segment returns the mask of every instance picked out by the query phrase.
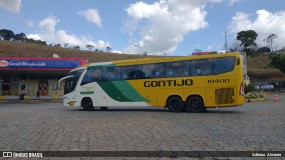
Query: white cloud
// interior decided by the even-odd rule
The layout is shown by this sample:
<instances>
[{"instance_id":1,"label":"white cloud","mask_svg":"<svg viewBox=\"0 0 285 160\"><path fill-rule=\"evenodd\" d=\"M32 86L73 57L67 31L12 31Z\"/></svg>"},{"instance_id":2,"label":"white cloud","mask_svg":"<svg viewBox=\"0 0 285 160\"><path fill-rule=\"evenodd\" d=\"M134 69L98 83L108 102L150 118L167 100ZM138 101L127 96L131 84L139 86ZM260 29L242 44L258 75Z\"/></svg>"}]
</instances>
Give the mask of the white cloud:
<instances>
[{"instance_id":1,"label":"white cloud","mask_svg":"<svg viewBox=\"0 0 285 160\"><path fill-rule=\"evenodd\" d=\"M31 19L30 21L26 21L28 22L26 23L28 27L32 27L30 28L34 27L34 23Z\"/></svg>"},{"instance_id":2,"label":"white cloud","mask_svg":"<svg viewBox=\"0 0 285 160\"><path fill-rule=\"evenodd\" d=\"M36 34L28 34L27 36L28 38L32 38L38 40L38 39L46 41L49 43L59 43L63 46L66 42L70 45L77 46L78 44L81 48L85 48L87 44L88 45L93 45L95 49L96 48L100 49L104 49L108 46L112 46L109 43L101 40L93 41L93 39L89 37L83 36L79 37L75 35L69 34L64 30L56 30L56 25L61 21L54 17L49 17L39 22L40 33Z\"/></svg>"},{"instance_id":3,"label":"white cloud","mask_svg":"<svg viewBox=\"0 0 285 160\"><path fill-rule=\"evenodd\" d=\"M90 22L95 23L98 27L102 27L101 20L101 18L97 9L88 9L84 11L79 11L78 14L84 17L85 17L86 20Z\"/></svg>"},{"instance_id":4,"label":"white cloud","mask_svg":"<svg viewBox=\"0 0 285 160\"><path fill-rule=\"evenodd\" d=\"M184 37L190 32L205 28L209 25L205 20L207 13L204 9L207 3L219 3L224 1L222 0L195 0L191 1L187 0L159 0L161 1L148 4L143 2L139 2L132 4L125 10L128 16L124 22L125 28L122 30L129 33L130 39L130 45L124 49L124 52L129 53L141 53L146 52L149 54L164 54L162 53L172 54L180 43L182 42Z\"/></svg>"},{"instance_id":5,"label":"white cloud","mask_svg":"<svg viewBox=\"0 0 285 160\"><path fill-rule=\"evenodd\" d=\"M26 35L28 37L26 38L37 40L42 40L40 35L38 34L30 34Z\"/></svg>"},{"instance_id":6,"label":"white cloud","mask_svg":"<svg viewBox=\"0 0 285 160\"><path fill-rule=\"evenodd\" d=\"M238 12L233 18L228 28L236 37L236 33L237 33L244 30L253 30L257 32L258 36L256 41L259 45L263 46L265 45L263 41L263 39L267 37L271 34L275 34L279 37L275 40L276 44L275 48L281 48L285 46L285 15L285 11L281 11L273 13L266 10L257 10L256 13L256 17L255 19L251 19L249 14L244 13L242 12Z\"/></svg>"},{"instance_id":7,"label":"white cloud","mask_svg":"<svg viewBox=\"0 0 285 160\"><path fill-rule=\"evenodd\" d=\"M241 0L228 0L228 4L231 6L235 4L233 3L236 3L240 1Z\"/></svg>"},{"instance_id":8,"label":"white cloud","mask_svg":"<svg viewBox=\"0 0 285 160\"><path fill-rule=\"evenodd\" d=\"M4 9L10 12L17 13L19 13L21 9L21 0L0 0L0 8Z\"/></svg>"},{"instance_id":9,"label":"white cloud","mask_svg":"<svg viewBox=\"0 0 285 160\"><path fill-rule=\"evenodd\" d=\"M123 52L118 50L114 50L110 52L115 53L117 53L122 54Z\"/></svg>"}]
</instances>

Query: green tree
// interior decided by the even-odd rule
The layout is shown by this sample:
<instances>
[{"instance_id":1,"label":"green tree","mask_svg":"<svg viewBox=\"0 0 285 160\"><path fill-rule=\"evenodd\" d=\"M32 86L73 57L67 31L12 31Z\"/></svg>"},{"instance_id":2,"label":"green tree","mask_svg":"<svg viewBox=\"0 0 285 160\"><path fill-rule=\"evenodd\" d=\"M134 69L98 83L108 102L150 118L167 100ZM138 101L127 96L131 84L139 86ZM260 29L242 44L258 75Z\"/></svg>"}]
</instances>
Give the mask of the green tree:
<instances>
[{"instance_id":1,"label":"green tree","mask_svg":"<svg viewBox=\"0 0 285 160\"><path fill-rule=\"evenodd\" d=\"M68 48L69 44L70 43L65 43L64 46L64 48Z\"/></svg>"},{"instance_id":2,"label":"green tree","mask_svg":"<svg viewBox=\"0 0 285 160\"><path fill-rule=\"evenodd\" d=\"M270 56L271 60L270 66L277 68L282 72L285 73L285 66L284 68L285 64L285 55L283 54L277 54L279 55L274 55Z\"/></svg>"},{"instance_id":3,"label":"green tree","mask_svg":"<svg viewBox=\"0 0 285 160\"><path fill-rule=\"evenodd\" d=\"M13 31L5 29L1 29L3 30L0 30L0 38L4 40L12 40L12 37L13 39L15 35Z\"/></svg>"},{"instance_id":4,"label":"green tree","mask_svg":"<svg viewBox=\"0 0 285 160\"><path fill-rule=\"evenodd\" d=\"M241 46L243 46L244 50L244 51L248 52L249 55L252 54L253 51L257 44L256 45L255 41L258 35L254 30L248 30L246 31L241 31L237 33L237 35L236 39L240 41L241 41L240 47Z\"/></svg>"},{"instance_id":5,"label":"green tree","mask_svg":"<svg viewBox=\"0 0 285 160\"><path fill-rule=\"evenodd\" d=\"M61 44L57 43L59 44L55 44L52 46L60 48L61 46Z\"/></svg>"},{"instance_id":6,"label":"green tree","mask_svg":"<svg viewBox=\"0 0 285 160\"><path fill-rule=\"evenodd\" d=\"M76 50L80 50L80 46L75 46L74 49Z\"/></svg>"},{"instance_id":7,"label":"green tree","mask_svg":"<svg viewBox=\"0 0 285 160\"><path fill-rule=\"evenodd\" d=\"M16 34L14 37L15 40L21 41L25 41L27 38L25 34L23 33L19 33L21 34Z\"/></svg>"},{"instance_id":8,"label":"green tree","mask_svg":"<svg viewBox=\"0 0 285 160\"><path fill-rule=\"evenodd\" d=\"M259 53L267 53L271 51L271 49L269 47L265 46L258 48L256 52Z\"/></svg>"},{"instance_id":9,"label":"green tree","mask_svg":"<svg viewBox=\"0 0 285 160\"><path fill-rule=\"evenodd\" d=\"M107 52L111 52L112 48L108 46L107 45L106 50Z\"/></svg>"},{"instance_id":10,"label":"green tree","mask_svg":"<svg viewBox=\"0 0 285 160\"><path fill-rule=\"evenodd\" d=\"M86 45L86 49L89 49L87 50L91 51L95 48L94 47L93 45Z\"/></svg>"},{"instance_id":11,"label":"green tree","mask_svg":"<svg viewBox=\"0 0 285 160\"><path fill-rule=\"evenodd\" d=\"M251 84L247 84L249 85L245 85L245 93L253 92L255 90L253 85Z\"/></svg>"},{"instance_id":12,"label":"green tree","mask_svg":"<svg viewBox=\"0 0 285 160\"><path fill-rule=\"evenodd\" d=\"M202 52L202 50L200 49L194 49L194 52Z\"/></svg>"}]
</instances>

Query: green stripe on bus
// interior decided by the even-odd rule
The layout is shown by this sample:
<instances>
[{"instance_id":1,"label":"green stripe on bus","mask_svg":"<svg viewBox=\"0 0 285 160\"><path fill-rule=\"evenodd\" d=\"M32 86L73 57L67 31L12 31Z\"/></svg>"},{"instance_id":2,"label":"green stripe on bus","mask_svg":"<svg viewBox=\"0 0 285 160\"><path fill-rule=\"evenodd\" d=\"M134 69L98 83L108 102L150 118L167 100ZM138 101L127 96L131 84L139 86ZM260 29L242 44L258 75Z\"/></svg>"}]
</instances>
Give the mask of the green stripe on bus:
<instances>
[{"instance_id":1,"label":"green stripe on bus","mask_svg":"<svg viewBox=\"0 0 285 160\"><path fill-rule=\"evenodd\" d=\"M94 94L94 91L83 91L79 93L83 95L90 94Z\"/></svg>"},{"instance_id":2,"label":"green stripe on bus","mask_svg":"<svg viewBox=\"0 0 285 160\"><path fill-rule=\"evenodd\" d=\"M124 102L131 102L132 100L126 97L112 82L113 81L100 81L102 82L98 82L98 83L103 90L113 99L117 101Z\"/></svg>"},{"instance_id":3,"label":"green stripe on bus","mask_svg":"<svg viewBox=\"0 0 285 160\"><path fill-rule=\"evenodd\" d=\"M103 90L113 99L117 101L124 102L144 102L148 101L148 100L141 96L127 81L100 81L102 82L98 82L98 83Z\"/></svg>"},{"instance_id":4,"label":"green stripe on bus","mask_svg":"<svg viewBox=\"0 0 285 160\"><path fill-rule=\"evenodd\" d=\"M113 81L113 83L116 87L117 88L124 94L124 96L128 98L128 99L132 99L132 101L139 102L146 102L149 100L147 99L146 99L137 92L136 89L131 86L128 82L129 81Z\"/></svg>"}]
</instances>

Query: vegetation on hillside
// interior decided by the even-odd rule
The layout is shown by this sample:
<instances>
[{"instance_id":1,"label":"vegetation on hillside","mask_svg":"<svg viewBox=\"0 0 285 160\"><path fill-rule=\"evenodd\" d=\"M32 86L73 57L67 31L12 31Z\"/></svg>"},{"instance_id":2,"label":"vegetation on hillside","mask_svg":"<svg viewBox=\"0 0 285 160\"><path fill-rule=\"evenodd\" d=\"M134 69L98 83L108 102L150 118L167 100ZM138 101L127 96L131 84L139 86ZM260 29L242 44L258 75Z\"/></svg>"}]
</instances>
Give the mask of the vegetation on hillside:
<instances>
[{"instance_id":1,"label":"vegetation on hillside","mask_svg":"<svg viewBox=\"0 0 285 160\"><path fill-rule=\"evenodd\" d=\"M285 56L283 53L282 55L280 54L278 55L274 55L270 56L271 59L270 66L274 66L273 67L277 68L284 73L285 73Z\"/></svg>"},{"instance_id":2,"label":"vegetation on hillside","mask_svg":"<svg viewBox=\"0 0 285 160\"><path fill-rule=\"evenodd\" d=\"M245 52L247 53L248 71L248 76L253 79L268 79L284 77L285 64L284 59L281 58L285 56L277 55L275 55L270 57L264 53L270 53L268 52L274 51L275 46L274 42L278 37L277 35L273 33L264 38L263 41L266 45L267 46L263 46L259 47L257 43L255 42L258 36L258 32L257 34L254 30L248 30L246 31L241 31L237 33L236 39L233 44L231 49L229 50L234 51L238 51Z\"/></svg>"},{"instance_id":3,"label":"vegetation on hillside","mask_svg":"<svg viewBox=\"0 0 285 160\"><path fill-rule=\"evenodd\" d=\"M31 43L17 42L13 42L4 40L0 40L0 57L47 57L52 58L53 54L57 54L60 58L82 58L87 60L90 62L102 62L120 60L135 59L139 58L152 57L160 57L158 56L143 55L135 54L120 54L116 53L100 52L77 50L52 46L46 45L42 45Z\"/></svg>"},{"instance_id":4,"label":"vegetation on hillside","mask_svg":"<svg viewBox=\"0 0 285 160\"><path fill-rule=\"evenodd\" d=\"M131 59L149 57L162 57L160 56L148 56L146 52L141 55L137 54L124 54L110 53L112 49L110 46L106 47L106 52L95 48L91 45L86 44L86 50L81 50L80 46L74 46L72 47L67 43L63 45L59 44L47 45L46 41L35 40L27 38L24 33L14 34L14 32L10 30L4 29L0 29L0 57L51 57L55 54L62 58L73 57L83 58L91 62L99 62ZM258 35L254 30L248 30L246 31L240 31L237 35L236 39L233 44L230 50L233 51L239 51L246 52L248 56L247 58L248 66L248 74L250 78L257 79L269 79L273 77L284 77L285 69L285 55L276 55L269 57L263 54L274 50L274 41L278 36L274 34L270 34L269 36L264 38L264 42L268 45L266 46L258 47L255 41Z\"/></svg>"},{"instance_id":5,"label":"vegetation on hillside","mask_svg":"<svg viewBox=\"0 0 285 160\"><path fill-rule=\"evenodd\" d=\"M253 56L248 56L247 59L248 76L252 79L269 79L273 78L284 77L284 74L278 69L274 68L270 65L271 61L271 59L266 55L259 55L261 56L251 57Z\"/></svg>"}]
</instances>

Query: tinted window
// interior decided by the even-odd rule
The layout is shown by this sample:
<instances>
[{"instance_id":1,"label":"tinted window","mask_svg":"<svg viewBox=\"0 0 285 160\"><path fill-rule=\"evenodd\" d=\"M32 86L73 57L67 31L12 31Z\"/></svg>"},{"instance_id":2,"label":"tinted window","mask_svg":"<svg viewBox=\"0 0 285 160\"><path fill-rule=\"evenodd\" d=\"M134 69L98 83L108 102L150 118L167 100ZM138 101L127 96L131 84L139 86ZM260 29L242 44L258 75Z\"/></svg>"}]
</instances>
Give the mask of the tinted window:
<instances>
[{"instance_id":1,"label":"tinted window","mask_svg":"<svg viewBox=\"0 0 285 160\"><path fill-rule=\"evenodd\" d=\"M141 67L140 65L137 65L133 66L128 66L122 67L122 79L140 79L145 77L144 73L141 71Z\"/></svg>"},{"instance_id":2,"label":"tinted window","mask_svg":"<svg viewBox=\"0 0 285 160\"><path fill-rule=\"evenodd\" d=\"M73 75L73 77L67 78L65 84L64 90L64 94L66 94L74 90L78 81L78 79L79 79L81 75L84 70L85 69L81 69L79 70L73 71L68 74L69 76L72 75Z\"/></svg>"},{"instance_id":3,"label":"tinted window","mask_svg":"<svg viewBox=\"0 0 285 160\"><path fill-rule=\"evenodd\" d=\"M213 74L213 65L212 61L214 60L211 59L203 59L199 60L192 60L191 63L191 75L197 76L202 75L209 75Z\"/></svg>"},{"instance_id":4,"label":"tinted window","mask_svg":"<svg viewBox=\"0 0 285 160\"><path fill-rule=\"evenodd\" d=\"M82 85L93 82L98 81L102 80L101 79L101 69L99 68L95 68L97 69L91 69L87 70L86 74L85 74L81 83L81 85Z\"/></svg>"},{"instance_id":5,"label":"tinted window","mask_svg":"<svg viewBox=\"0 0 285 160\"><path fill-rule=\"evenodd\" d=\"M190 65L189 67L189 61L177 61L179 62L174 62L166 63L166 77L171 77L188 76L189 74Z\"/></svg>"},{"instance_id":6,"label":"tinted window","mask_svg":"<svg viewBox=\"0 0 285 160\"><path fill-rule=\"evenodd\" d=\"M70 75L74 75L74 77L79 78L84 70L85 69L79 69L81 70L76 70L69 73L68 76Z\"/></svg>"},{"instance_id":7,"label":"tinted window","mask_svg":"<svg viewBox=\"0 0 285 160\"><path fill-rule=\"evenodd\" d=\"M214 72L215 74L219 74L231 71L233 70L235 63L235 57L222 57L224 58L219 58L215 59L214 68Z\"/></svg>"},{"instance_id":8,"label":"tinted window","mask_svg":"<svg viewBox=\"0 0 285 160\"><path fill-rule=\"evenodd\" d=\"M105 67L107 68L102 68L102 80L106 80L110 81L115 80L120 80L121 68L119 67Z\"/></svg>"},{"instance_id":9,"label":"tinted window","mask_svg":"<svg viewBox=\"0 0 285 160\"><path fill-rule=\"evenodd\" d=\"M164 77L165 75L165 70L164 63L160 63L156 64L151 64L143 65L142 67L142 71L145 75L146 78L157 78Z\"/></svg>"}]
</instances>

